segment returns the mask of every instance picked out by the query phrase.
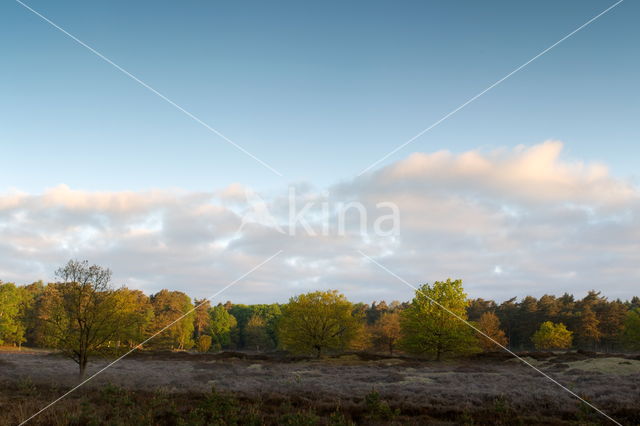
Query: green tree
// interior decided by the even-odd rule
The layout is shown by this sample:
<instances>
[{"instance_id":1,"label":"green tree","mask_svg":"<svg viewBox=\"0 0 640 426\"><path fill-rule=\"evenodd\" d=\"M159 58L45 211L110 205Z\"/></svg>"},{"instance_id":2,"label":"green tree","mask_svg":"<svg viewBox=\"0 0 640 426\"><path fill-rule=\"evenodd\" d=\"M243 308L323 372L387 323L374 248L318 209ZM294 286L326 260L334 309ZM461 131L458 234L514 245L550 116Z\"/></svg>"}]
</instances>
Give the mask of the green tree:
<instances>
[{"instance_id":1,"label":"green tree","mask_svg":"<svg viewBox=\"0 0 640 426\"><path fill-rule=\"evenodd\" d=\"M280 306L277 304L260 304L252 305L236 304L227 306L229 312L237 319L237 327L232 335L232 339L238 348L252 348L252 343L247 341L247 327L249 322L253 316L258 316L264 320L266 331L272 341L271 346L277 346L277 338L276 323L278 318L281 314Z\"/></svg>"},{"instance_id":2,"label":"green tree","mask_svg":"<svg viewBox=\"0 0 640 426\"><path fill-rule=\"evenodd\" d=\"M572 331L567 330L566 326L562 323L555 324L551 321L547 321L542 323L539 329L534 334L531 339L537 349L547 350L554 349L566 349L572 346Z\"/></svg>"},{"instance_id":3,"label":"green tree","mask_svg":"<svg viewBox=\"0 0 640 426\"><path fill-rule=\"evenodd\" d=\"M118 305L120 306L121 314L125 320L114 337L117 352L122 342L129 348L137 346L140 342L144 340L153 322L154 314L154 310L149 297L139 290L132 290L125 288L121 288L116 291L115 296L118 300Z\"/></svg>"},{"instance_id":4,"label":"green tree","mask_svg":"<svg viewBox=\"0 0 640 426\"><path fill-rule=\"evenodd\" d=\"M245 337L246 326L249 320L252 316L254 312L253 306L242 304L233 304L227 311L236 319L236 325L232 331L231 336L230 334L232 344L237 348L241 349L245 349Z\"/></svg>"},{"instance_id":5,"label":"green tree","mask_svg":"<svg viewBox=\"0 0 640 426\"><path fill-rule=\"evenodd\" d=\"M40 325L38 318L38 313L41 297L44 292L44 285L42 281L38 281L33 283L19 288L22 294L21 300L20 315L21 321L25 330L25 342L27 345L36 346L39 340L38 333L42 331Z\"/></svg>"},{"instance_id":6,"label":"green tree","mask_svg":"<svg viewBox=\"0 0 640 426\"><path fill-rule=\"evenodd\" d=\"M361 333L363 326L363 317L353 313L354 305L335 289L330 291L318 291L300 295L291 298L288 304L283 306L282 315L278 322L278 332L279 340L284 347L292 352L314 354L319 358L326 350L342 350L348 347Z\"/></svg>"},{"instance_id":7,"label":"green tree","mask_svg":"<svg viewBox=\"0 0 640 426\"><path fill-rule=\"evenodd\" d=\"M84 377L89 357L97 353L103 353L109 350L109 342L115 339L122 328L130 327L131 316L127 306L123 304L118 292L111 287L111 271L97 265L91 265L86 261L81 262L72 260L55 272L60 282L54 284L50 284L45 288L39 308L39 318L42 322L43 332L42 337L45 345L59 349L79 364L80 379Z\"/></svg>"},{"instance_id":8,"label":"green tree","mask_svg":"<svg viewBox=\"0 0 640 426\"><path fill-rule=\"evenodd\" d=\"M623 338L623 342L626 348L636 351L640 351L640 308L636 308L627 312L625 321L624 326Z\"/></svg>"},{"instance_id":9,"label":"green tree","mask_svg":"<svg viewBox=\"0 0 640 426\"><path fill-rule=\"evenodd\" d=\"M210 310L210 320L209 329L216 349L228 348L232 341L232 336L237 327L237 320L224 306L219 304Z\"/></svg>"},{"instance_id":10,"label":"green tree","mask_svg":"<svg viewBox=\"0 0 640 426\"><path fill-rule=\"evenodd\" d=\"M281 310L280 305L276 304L258 304L258 305L251 305L252 315L256 315L263 319L265 323L265 330L271 341L268 345L269 347L273 348L277 347L278 342L277 333L277 322L282 313Z\"/></svg>"},{"instance_id":11,"label":"green tree","mask_svg":"<svg viewBox=\"0 0 640 426\"><path fill-rule=\"evenodd\" d=\"M245 329L245 343L247 348L256 350L256 351L272 349L273 347L273 342L267 331L267 324L264 318L256 314L254 314L249 320Z\"/></svg>"},{"instance_id":12,"label":"green tree","mask_svg":"<svg viewBox=\"0 0 640 426\"><path fill-rule=\"evenodd\" d=\"M481 348L486 352L498 351L502 349L496 344L496 342L505 347L509 343L504 331L500 327L500 321L496 314L492 312L485 312L480 317L478 321L477 326L485 335L490 337L491 339L479 334L479 340Z\"/></svg>"},{"instance_id":13,"label":"green tree","mask_svg":"<svg viewBox=\"0 0 640 426\"><path fill-rule=\"evenodd\" d=\"M467 308L469 303L460 279L453 281L449 279L445 281L437 281L431 286L427 284L422 285L416 292L410 306L401 313L401 325L403 337L400 344L407 352L424 355L433 355L437 361L444 355L457 355L475 352L479 350L476 339L471 328L460 319L467 321Z\"/></svg>"},{"instance_id":14,"label":"green tree","mask_svg":"<svg viewBox=\"0 0 640 426\"><path fill-rule=\"evenodd\" d=\"M194 326L193 321L194 314L191 299L185 293L178 291L171 291L164 289L151 297L151 301L154 311L154 316L150 332L153 334L168 326L168 328L150 341L150 346L169 349L189 349L194 346L193 337Z\"/></svg>"},{"instance_id":15,"label":"green tree","mask_svg":"<svg viewBox=\"0 0 640 426\"><path fill-rule=\"evenodd\" d=\"M19 345L25 341L25 328L21 318L21 305L23 297L23 293L20 288L16 287L14 283L4 283L0 282L0 345L5 344Z\"/></svg>"}]
</instances>

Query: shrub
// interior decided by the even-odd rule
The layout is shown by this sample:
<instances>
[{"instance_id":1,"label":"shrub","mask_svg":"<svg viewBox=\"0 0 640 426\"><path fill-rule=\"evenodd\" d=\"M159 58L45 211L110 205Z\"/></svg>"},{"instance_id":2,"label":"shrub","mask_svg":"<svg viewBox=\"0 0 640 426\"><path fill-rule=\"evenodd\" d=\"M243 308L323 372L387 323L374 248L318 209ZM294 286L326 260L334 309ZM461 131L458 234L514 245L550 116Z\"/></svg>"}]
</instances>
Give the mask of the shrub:
<instances>
[{"instance_id":1,"label":"shrub","mask_svg":"<svg viewBox=\"0 0 640 426\"><path fill-rule=\"evenodd\" d=\"M320 419L312 410L307 411L301 410L296 412L283 414L279 417L278 422L279 425L296 426L314 426L319 423Z\"/></svg>"},{"instance_id":2,"label":"shrub","mask_svg":"<svg viewBox=\"0 0 640 426\"><path fill-rule=\"evenodd\" d=\"M400 409L392 410L386 401L383 400L378 392L373 389L370 393L365 396L365 404L367 413L367 417L371 420L391 420L400 414Z\"/></svg>"}]
</instances>

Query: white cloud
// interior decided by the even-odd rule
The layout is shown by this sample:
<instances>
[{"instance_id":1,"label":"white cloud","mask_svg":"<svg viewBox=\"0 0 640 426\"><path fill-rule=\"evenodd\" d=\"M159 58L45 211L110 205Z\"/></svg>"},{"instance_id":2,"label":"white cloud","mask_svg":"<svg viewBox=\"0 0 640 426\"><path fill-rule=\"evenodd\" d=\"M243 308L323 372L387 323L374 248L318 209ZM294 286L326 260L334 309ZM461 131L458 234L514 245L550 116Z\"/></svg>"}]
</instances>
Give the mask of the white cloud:
<instances>
[{"instance_id":1,"label":"white cloud","mask_svg":"<svg viewBox=\"0 0 640 426\"><path fill-rule=\"evenodd\" d=\"M484 154L478 151L472 151L457 155L444 150L431 154L415 153L405 160L399 162L375 174L377 181L384 184L390 182L411 182L423 188L438 189L445 191L456 191L462 194L475 193L480 196L488 196L515 201L537 203L571 202L576 203L594 203L598 205L607 205L625 203L637 196L636 190L626 183L610 178L606 167L600 164L589 164L561 161L560 156L563 145L557 141L549 141L530 147L518 146L512 150L503 149Z\"/></svg>"},{"instance_id":2,"label":"white cloud","mask_svg":"<svg viewBox=\"0 0 640 426\"><path fill-rule=\"evenodd\" d=\"M140 192L89 192L58 186L38 195L16 191L0 194L0 280L22 282L50 278L53 270L72 256L111 267L118 282L153 292L164 287L183 290L196 297L207 297L281 249L285 252L220 297L241 302L284 301L293 294L318 288L339 288L354 300L409 299L411 290L361 257L357 249L374 256L398 274L415 284L449 277L462 279L473 296L502 299L516 295L570 292L583 293L594 287L613 297L636 295L640 276L639 191L629 183L612 177L603 165L564 161L561 142L547 142L533 146L484 152L416 154L370 174L329 188L327 193L299 184L297 193L316 203L309 217L309 224L320 232L323 215L318 206L329 199L333 204L359 201L368 209L370 230L376 215L389 213L377 210L376 203L393 202L400 208L400 234L395 236L360 235L356 215L347 216L347 235L336 235L334 226L328 235L310 236L298 231L294 237L278 231L275 225L288 222L288 193L286 187L274 195L262 195L258 213L244 195L252 191L239 183L210 193L167 190ZM238 234L243 215L250 219ZM266 213L274 214L276 222L264 219Z\"/></svg>"}]
</instances>

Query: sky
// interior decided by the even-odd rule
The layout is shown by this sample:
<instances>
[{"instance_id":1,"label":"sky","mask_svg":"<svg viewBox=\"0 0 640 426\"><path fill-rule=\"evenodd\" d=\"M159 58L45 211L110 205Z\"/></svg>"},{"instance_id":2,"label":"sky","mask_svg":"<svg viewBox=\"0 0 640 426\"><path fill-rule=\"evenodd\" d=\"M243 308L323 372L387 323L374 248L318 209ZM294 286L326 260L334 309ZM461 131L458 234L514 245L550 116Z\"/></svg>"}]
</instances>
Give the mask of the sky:
<instances>
[{"instance_id":1,"label":"sky","mask_svg":"<svg viewBox=\"0 0 640 426\"><path fill-rule=\"evenodd\" d=\"M636 24L640 4L627 0L360 177L364 169L614 3L610 1L556 2L231 2L33 2L28 5L184 109L179 110L18 3L9 1L0 3L0 280L22 282L52 278L54 268L73 256L113 268L116 282L151 292L164 288L180 289L198 297L209 296L282 250L278 255L218 297L248 303L284 301L293 294L320 288L337 288L356 301L409 299L413 290L361 255L362 251L413 285L449 277L463 279L470 296L496 299L567 291L582 294L595 287L614 299L639 293L638 175L640 92L638 77L640 28ZM370 212L369 233L361 233L351 214L344 234L310 235L302 229L294 236L280 232L288 217L290 187L304 200L327 201L333 226L341 204L358 201ZM393 203L399 210L398 232L391 236L370 235L379 202ZM221 134L275 169L278 175L226 141Z\"/></svg>"}]
</instances>

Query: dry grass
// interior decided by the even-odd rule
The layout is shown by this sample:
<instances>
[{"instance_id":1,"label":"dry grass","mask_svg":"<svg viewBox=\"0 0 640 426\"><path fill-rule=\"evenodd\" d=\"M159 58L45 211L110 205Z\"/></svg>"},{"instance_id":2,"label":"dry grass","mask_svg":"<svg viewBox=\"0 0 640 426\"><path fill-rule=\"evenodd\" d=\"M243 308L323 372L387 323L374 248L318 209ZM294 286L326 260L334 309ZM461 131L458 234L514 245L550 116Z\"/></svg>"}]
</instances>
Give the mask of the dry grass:
<instances>
[{"instance_id":1,"label":"dry grass","mask_svg":"<svg viewBox=\"0 0 640 426\"><path fill-rule=\"evenodd\" d=\"M82 407L89 405L97 414L109 407L101 393L110 382L142 411L121 407L120 417L142 419L136 424L175 424L165 419L154 420L153 403L159 390L183 417L209 397L211 386L255 411L259 424L282 424L284 415L318 416L320 423L329 424L331 415L337 412L349 421L366 424L397 422L413 424L514 424L520 421L533 424L597 424L601 419L562 390L529 368L497 355L440 363L404 358L369 357L353 354L328 360L286 359L281 354L274 356L235 354L231 355L151 353L126 358L89 383L61 405L59 416L68 415L80 416ZM578 354L528 355L539 367L625 424L640 424L640 361L622 358L592 358ZM13 413L7 424L32 412L74 384L77 366L64 358L39 354L0 353L0 381L4 385L0 394L0 417ZM117 424L113 417L97 416L98 422ZM92 364L89 369L94 372L108 361L104 360ZM378 402L368 397L374 388L379 395ZM372 409L366 404L379 404Z\"/></svg>"},{"instance_id":2,"label":"dry grass","mask_svg":"<svg viewBox=\"0 0 640 426\"><path fill-rule=\"evenodd\" d=\"M572 369L590 372L596 372L611 375L621 375L625 376L630 375L640 375L640 360L635 360L613 357L611 358L595 358L572 362L567 363L567 366Z\"/></svg>"}]
</instances>

